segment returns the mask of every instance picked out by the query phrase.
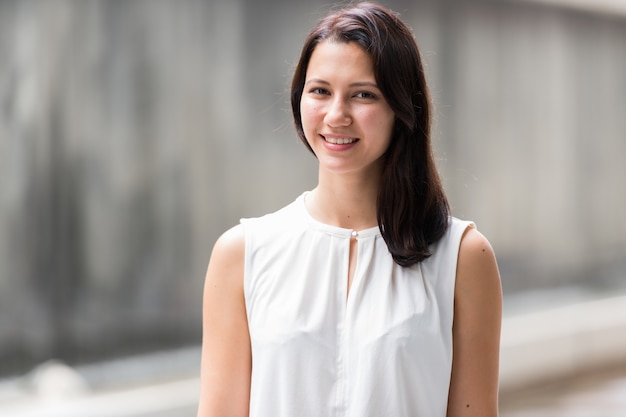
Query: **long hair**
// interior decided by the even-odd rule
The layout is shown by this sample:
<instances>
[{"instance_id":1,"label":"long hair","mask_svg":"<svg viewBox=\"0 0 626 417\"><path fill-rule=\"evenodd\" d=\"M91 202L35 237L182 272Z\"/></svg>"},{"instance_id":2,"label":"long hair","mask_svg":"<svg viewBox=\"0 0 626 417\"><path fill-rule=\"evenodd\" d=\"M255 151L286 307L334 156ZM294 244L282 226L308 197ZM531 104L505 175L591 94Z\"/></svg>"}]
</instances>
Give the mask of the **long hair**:
<instances>
[{"instance_id":1,"label":"long hair","mask_svg":"<svg viewBox=\"0 0 626 417\"><path fill-rule=\"evenodd\" d=\"M384 156L384 164L377 201L377 220L382 235L395 262L402 266L411 266L430 256L429 246L440 239L448 228L450 212L448 203L435 165L431 143L431 104L420 54L411 30L391 11L373 3L366 2L356 4L331 14L320 20L307 37L294 73L291 89L291 104L297 135L312 153L303 130L300 107L309 61L316 46L326 40L337 42L355 42L367 52L373 61L376 82L395 114L395 119L391 143Z\"/></svg>"}]
</instances>

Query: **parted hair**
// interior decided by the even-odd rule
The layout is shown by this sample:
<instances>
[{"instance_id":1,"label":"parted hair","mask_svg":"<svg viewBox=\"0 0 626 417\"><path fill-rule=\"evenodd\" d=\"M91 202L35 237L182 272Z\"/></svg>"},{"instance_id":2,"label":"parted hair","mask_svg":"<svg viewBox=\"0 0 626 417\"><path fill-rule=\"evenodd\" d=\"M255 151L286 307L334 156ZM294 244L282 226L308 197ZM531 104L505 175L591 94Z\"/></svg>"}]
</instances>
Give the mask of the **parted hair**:
<instances>
[{"instance_id":1,"label":"parted hair","mask_svg":"<svg viewBox=\"0 0 626 417\"><path fill-rule=\"evenodd\" d=\"M377 220L383 238L395 262L402 266L411 266L431 256L429 247L443 236L449 225L450 209L435 164L431 142L431 103L420 53L410 28L393 12L379 5L367 1L346 7L321 19L307 37L294 73L291 88L291 103L296 131L303 143L313 152L306 139L303 128L300 107L309 61L316 46L324 41L355 43L361 46L369 55L373 62L376 81L383 95L395 113L395 121L390 145L384 156L384 164L377 201Z\"/></svg>"}]
</instances>

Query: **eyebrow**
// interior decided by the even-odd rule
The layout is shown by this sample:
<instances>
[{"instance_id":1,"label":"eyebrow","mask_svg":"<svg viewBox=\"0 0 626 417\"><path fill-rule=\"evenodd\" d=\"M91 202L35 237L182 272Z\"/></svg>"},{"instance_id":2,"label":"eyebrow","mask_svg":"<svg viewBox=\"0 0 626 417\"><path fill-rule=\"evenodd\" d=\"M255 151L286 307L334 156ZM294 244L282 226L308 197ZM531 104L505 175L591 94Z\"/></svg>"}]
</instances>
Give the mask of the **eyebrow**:
<instances>
[{"instance_id":1,"label":"eyebrow","mask_svg":"<svg viewBox=\"0 0 626 417\"><path fill-rule=\"evenodd\" d=\"M367 81L362 81L358 82L354 82L349 85L351 87L372 87L378 89L380 89L376 83ZM330 83L329 82L322 79L317 78L313 78L305 82L305 85L308 85L310 83L317 83L326 85L330 85Z\"/></svg>"}]
</instances>

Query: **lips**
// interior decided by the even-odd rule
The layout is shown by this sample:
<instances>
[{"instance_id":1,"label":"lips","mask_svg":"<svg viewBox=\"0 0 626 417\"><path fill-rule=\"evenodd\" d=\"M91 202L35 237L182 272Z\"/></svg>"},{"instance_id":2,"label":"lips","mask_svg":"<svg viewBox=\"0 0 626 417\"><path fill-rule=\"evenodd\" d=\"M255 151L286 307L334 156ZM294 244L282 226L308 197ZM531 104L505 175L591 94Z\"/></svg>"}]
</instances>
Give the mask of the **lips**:
<instances>
[{"instance_id":1,"label":"lips","mask_svg":"<svg viewBox=\"0 0 626 417\"><path fill-rule=\"evenodd\" d=\"M342 145L354 143L358 141L358 138L341 137L323 136L322 136L326 142L334 144Z\"/></svg>"}]
</instances>

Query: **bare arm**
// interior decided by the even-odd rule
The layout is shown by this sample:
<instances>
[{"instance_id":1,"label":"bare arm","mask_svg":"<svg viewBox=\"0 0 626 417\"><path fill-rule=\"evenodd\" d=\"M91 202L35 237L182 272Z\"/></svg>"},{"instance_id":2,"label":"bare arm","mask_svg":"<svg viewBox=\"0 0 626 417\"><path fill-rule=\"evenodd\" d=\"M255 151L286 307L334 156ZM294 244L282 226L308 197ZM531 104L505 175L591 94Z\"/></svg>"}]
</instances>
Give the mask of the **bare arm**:
<instances>
[{"instance_id":1,"label":"bare arm","mask_svg":"<svg viewBox=\"0 0 626 417\"><path fill-rule=\"evenodd\" d=\"M241 226L236 226L222 235L215 244L208 267L205 283L203 299L203 335L201 377L201 390L197 417L239 417L248 416L251 367L251 351L243 289L244 253L244 234Z\"/></svg>"},{"instance_id":2,"label":"bare arm","mask_svg":"<svg viewBox=\"0 0 626 417\"><path fill-rule=\"evenodd\" d=\"M498 384L500 333L502 308L502 296L500 278L493 250L485 237L476 230L472 228L467 230L460 246L456 280L453 334L453 359L447 417L498 417Z\"/></svg>"}]
</instances>

